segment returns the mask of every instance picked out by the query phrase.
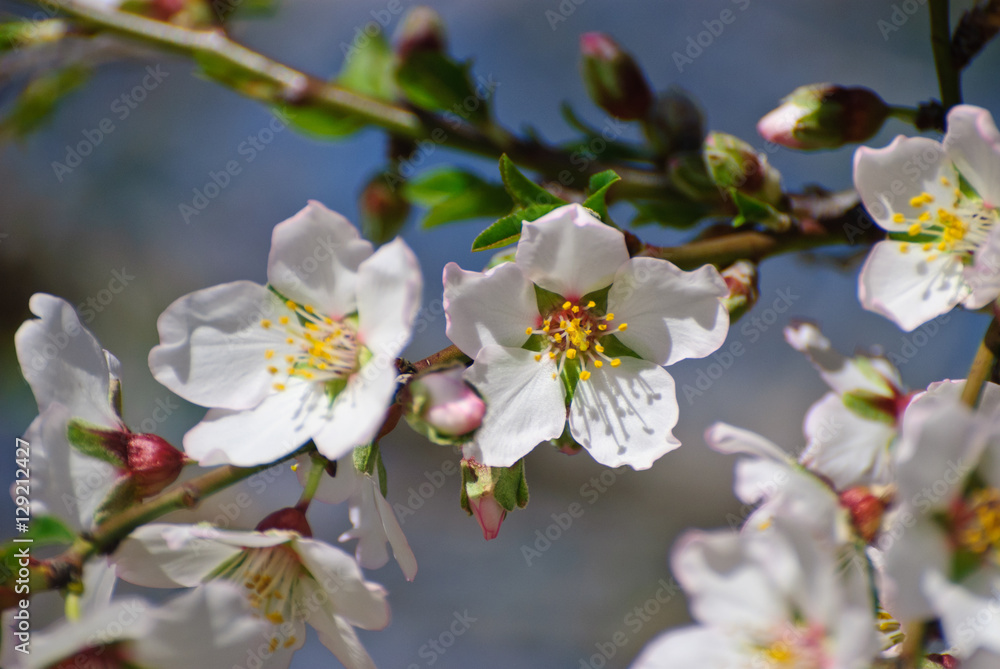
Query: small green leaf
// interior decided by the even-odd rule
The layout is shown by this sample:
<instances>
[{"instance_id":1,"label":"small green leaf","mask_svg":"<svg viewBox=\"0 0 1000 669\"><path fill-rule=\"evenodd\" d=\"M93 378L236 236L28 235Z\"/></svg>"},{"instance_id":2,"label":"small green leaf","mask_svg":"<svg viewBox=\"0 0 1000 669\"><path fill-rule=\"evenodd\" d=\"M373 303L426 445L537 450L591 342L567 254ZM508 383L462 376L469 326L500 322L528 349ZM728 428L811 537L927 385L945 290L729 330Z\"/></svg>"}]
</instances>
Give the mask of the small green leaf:
<instances>
[{"instance_id":1,"label":"small green leaf","mask_svg":"<svg viewBox=\"0 0 1000 669\"><path fill-rule=\"evenodd\" d=\"M424 227L432 227L448 222L483 217L496 217L510 211L512 203L503 186L499 184L489 183L476 175L459 169L444 168L426 174L405 185L404 194L409 199L430 209L423 222Z\"/></svg>"},{"instance_id":2,"label":"small green leaf","mask_svg":"<svg viewBox=\"0 0 1000 669\"><path fill-rule=\"evenodd\" d=\"M516 211L498 220L477 236L473 243L472 250L477 251L488 250L503 247L519 241L523 221L533 221L561 205L555 204L536 204Z\"/></svg>"},{"instance_id":3,"label":"small green leaf","mask_svg":"<svg viewBox=\"0 0 1000 669\"><path fill-rule=\"evenodd\" d=\"M356 116L345 114L338 114L329 110L306 106L294 107L294 111L286 108L284 116L290 126L306 135L321 139L335 139L349 136L364 127L364 122Z\"/></svg>"},{"instance_id":4,"label":"small green leaf","mask_svg":"<svg viewBox=\"0 0 1000 669\"><path fill-rule=\"evenodd\" d=\"M591 176L588 189L589 195L583 203L583 206L595 211L605 223L610 223L607 209L606 198L608 189L614 184L622 179L612 170L607 170Z\"/></svg>"},{"instance_id":5,"label":"small green leaf","mask_svg":"<svg viewBox=\"0 0 1000 669\"><path fill-rule=\"evenodd\" d=\"M780 212L768 203L762 201L744 194L734 188L728 188L728 194L736 205L739 213L733 220L733 226L738 227L747 223L755 223L779 231L787 230L791 225L791 218L786 214Z\"/></svg>"},{"instance_id":6,"label":"small green leaf","mask_svg":"<svg viewBox=\"0 0 1000 669\"><path fill-rule=\"evenodd\" d=\"M490 467L494 485L494 496L497 501L505 510L510 511L517 507L524 508L528 501L528 489L524 471L524 462L522 458L510 467Z\"/></svg>"},{"instance_id":7,"label":"small green leaf","mask_svg":"<svg viewBox=\"0 0 1000 669\"><path fill-rule=\"evenodd\" d=\"M391 100L397 94L393 73L394 58L390 46L381 35L377 35L363 47L355 48L347 59L337 80L340 85L361 94L383 100Z\"/></svg>"},{"instance_id":8,"label":"small green leaf","mask_svg":"<svg viewBox=\"0 0 1000 669\"><path fill-rule=\"evenodd\" d=\"M410 101L422 108L433 111L461 111L463 116L467 114L470 121L475 122L484 120L488 117L486 101L477 97L469 75L470 63L458 63L440 51L415 51L408 54L396 69L396 83ZM477 102L471 111L464 103L470 98Z\"/></svg>"},{"instance_id":9,"label":"small green leaf","mask_svg":"<svg viewBox=\"0 0 1000 669\"><path fill-rule=\"evenodd\" d=\"M521 173L507 155L503 154L500 159L499 166L502 178L508 192L517 205L524 208L536 205L545 204L557 206L567 203L533 182Z\"/></svg>"},{"instance_id":10,"label":"small green leaf","mask_svg":"<svg viewBox=\"0 0 1000 669\"><path fill-rule=\"evenodd\" d=\"M124 455L125 445L123 439L123 433L115 431L77 419L68 422L67 431L67 438L72 447L85 455L101 460L119 468L123 468L127 466Z\"/></svg>"},{"instance_id":11,"label":"small green leaf","mask_svg":"<svg viewBox=\"0 0 1000 669\"><path fill-rule=\"evenodd\" d=\"M71 92L80 86L89 78L90 70L81 66L71 66L42 74L28 83L15 101L10 110L0 122L0 136L9 134L19 137L23 137L36 130L50 119L60 101Z\"/></svg>"},{"instance_id":12,"label":"small green leaf","mask_svg":"<svg viewBox=\"0 0 1000 669\"><path fill-rule=\"evenodd\" d=\"M886 398L867 391L858 390L843 394L842 399L845 406L853 413L865 419L892 425L896 425L896 416L886 410Z\"/></svg>"},{"instance_id":13,"label":"small green leaf","mask_svg":"<svg viewBox=\"0 0 1000 669\"><path fill-rule=\"evenodd\" d=\"M637 214L632 221L632 226L640 226L655 222L668 227L684 228L692 226L711 214L712 210L708 205L685 198L677 198L667 201L657 201L641 202L636 204Z\"/></svg>"}]
</instances>

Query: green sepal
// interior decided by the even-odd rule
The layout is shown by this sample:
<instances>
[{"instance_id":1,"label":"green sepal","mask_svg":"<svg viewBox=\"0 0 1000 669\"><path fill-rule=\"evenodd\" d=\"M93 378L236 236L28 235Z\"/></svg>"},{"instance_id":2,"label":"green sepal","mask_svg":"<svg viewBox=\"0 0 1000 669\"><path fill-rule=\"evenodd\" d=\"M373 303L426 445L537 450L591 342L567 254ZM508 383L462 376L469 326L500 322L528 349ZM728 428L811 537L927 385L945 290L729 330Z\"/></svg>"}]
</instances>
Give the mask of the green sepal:
<instances>
[{"instance_id":1,"label":"green sepal","mask_svg":"<svg viewBox=\"0 0 1000 669\"><path fill-rule=\"evenodd\" d=\"M470 76L471 62L458 63L440 51L427 50L410 52L398 65L395 72L395 81L406 97L417 106L432 111L459 111L473 123L480 123L488 118L488 106L486 100L478 99ZM477 101L475 108L470 110L463 104L471 97Z\"/></svg>"},{"instance_id":2,"label":"green sepal","mask_svg":"<svg viewBox=\"0 0 1000 669\"><path fill-rule=\"evenodd\" d=\"M529 496L523 458L511 467L491 467L466 460L461 460L462 486L460 496L461 507L470 515L473 513L468 499L492 496L507 511L527 507Z\"/></svg>"},{"instance_id":3,"label":"green sepal","mask_svg":"<svg viewBox=\"0 0 1000 669\"><path fill-rule=\"evenodd\" d=\"M867 380L883 389L885 395L893 394L894 389L882 374L873 365L870 357L862 355L851 358L856 367Z\"/></svg>"},{"instance_id":4,"label":"green sepal","mask_svg":"<svg viewBox=\"0 0 1000 669\"><path fill-rule=\"evenodd\" d=\"M520 238L523 221L533 221L545 215L559 206L558 204L538 204L519 209L496 221L476 237L472 246L472 251L480 251L501 248L517 242Z\"/></svg>"},{"instance_id":5,"label":"green sepal","mask_svg":"<svg viewBox=\"0 0 1000 669\"><path fill-rule=\"evenodd\" d=\"M18 137L23 137L38 129L48 121L63 98L87 81L90 75L90 70L82 66L71 66L47 72L31 80L23 89L9 111L0 122L0 136L9 134Z\"/></svg>"},{"instance_id":6,"label":"green sepal","mask_svg":"<svg viewBox=\"0 0 1000 669\"><path fill-rule=\"evenodd\" d=\"M371 442L369 444L355 448L353 452L353 463L358 472L372 476L377 478L380 490L383 496L387 496L387 474L381 456L379 447L377 442Z\"/></svg>"},{"instance_id":7,"label":"green sepal","mask_svg":"<svg viewBox=\"0 0 1000 669\"><path fill-rule=\"evenodd\" d=\"M65 545L72 544L76 538L76 534L73 529L58 517L47 514L33 515L30 520L28 532L19 534L19 538L32 540L32 547L37 548L50 545ZM23 543L16 543L10 542L3 545L0 549L0 561L5 562L7 557L16 551L18 547L23 547Z\"/></svg>"},{"instance_id":8,"label":"green sepal","mask_svg":"<svg viewBox=\"0 0 1000 669\"><path fill-rule=\"evenodd\" d=\"M429 209L422 223L427 228L450 222L482 217L498 217L510 211L513 202L501 184L491 183L472 173L458 168L441 168L424 174L406 184L403 190L405 197L411 201Z\"/></svg>"},{"instance_id":9,"label":"green sepal","mask_svg":"<svg viewBox=\"0 0 1000 669\"><path fill-rule=\"evenodd\" d=\"M552 205L557 206L567 204L565 200L560 199L525 176L514 164L507 155L503 153L499 162L499 167L503 181L507 191L518 207L525 208L537 205Z\"/></svg>"},{"instance_id":10,"label":"green sepal","mask_svg":"<svg viewBox=\"0 0 1000 669\"><path fill-rule=\"evenodd\" d=\"M71 419L67 426L67 438L71 446L81 453L108 463L118 468L127 468L127 462L124 456L122 439L123 433L119 431L115 431L77 419Z\"/></svg>"},{"instance_id":11,"label":"green sepal","mask_svg":"<svg viewBox=\"0 0 1000 669\"><path fill-rule=\"evenodd\" d=\"M595 174L590 177L588 189L589 195L581 205L595 212L603 222L613 226L610 220L607 209L606 197L609 188L622 179L612 170L608 170Z\"/></svg>"},{"instance_id":12,"label":"green sepal","mask_svg":"<svg viewBox=\"0 0 1000 669\"><path fill-rule=\"evenodd\" d=\"M737 207L738 213L733 219L733 226L738 227L746 223L755 223L779 231L787 230L791 225L792 220L790 216L779 211L771 205L753 197L746 195L735 188L731 187L727 189L727 193Z\"/></svg>"},{"instance_id":13,"label":"green sepal","mask_svg":"<svg viewBox=\"0 0 1000 669\"><path fill-rule=\"evenodd\" d=\"M106 519L139 501L138 489L130 475L123 475L116 480L96 511L94 515L94 525L100 525Z\"/></svg>"},{"instance_id":14,"label":"green sepal","mask_svg":"<svg viewBox=\"0 0 1000 669\"><path fill-rule=\"evenodd\" d=\"M867 391L857 390L842 394L842 400L845 406L853 413L864 419L885 423L891 425L896 425L896 417L885 409L886 397Z\"/></svg>"}]
</instances>

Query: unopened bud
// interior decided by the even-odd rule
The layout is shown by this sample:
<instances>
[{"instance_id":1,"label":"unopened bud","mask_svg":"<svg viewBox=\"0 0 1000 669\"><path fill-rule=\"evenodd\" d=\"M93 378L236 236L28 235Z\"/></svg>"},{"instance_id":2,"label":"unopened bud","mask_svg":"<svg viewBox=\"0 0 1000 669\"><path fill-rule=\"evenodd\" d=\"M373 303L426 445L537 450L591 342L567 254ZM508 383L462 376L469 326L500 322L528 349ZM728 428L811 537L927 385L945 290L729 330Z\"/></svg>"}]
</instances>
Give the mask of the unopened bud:
<instances>
[{"instance_id":1,"label":"unopened bud","mask_svg":"<svg viewBox=\"0 0 1000 669\"><path fill-rule=\"evenodd\" d=\"M647 117L653 102L653 94L644 74L630 54L625 51L611 38L603 33L592 32L581 35L582 75L590 97L597 105L614 117L627 120L637 120Z\"/></svg>"},{"instance_id":2,"label":"unopened bud","mask_svg":"<svg viewBox=\"0 0 1000 669\"><path fill-rule=\"evenodd\" d=\"M403 196L401 190L392 188L382 175L377 175L368 182L361 194L358 202L363 232L366 238L378 245L388 242L396 236L406 221L410 211L410 204Z\"/></svg>"},{"instance_id":3,"label":"unopened bud","mask_svg":"<svg viewBox=\"0 0 1000 669\"><path fill-rule=\"evenodd\" d=\"M268 515L259 523L255 529L260 532L264 532L268 530L280 530L293 531L304 537L312 537L312 530L306 518L304 510L294 507L287 507L276 511Z\"/></svg>"},{"instance_id":4,"label":"unopened bud","mask_svg":"<svg viewBox=\"0 0 1000 669\"><path fill-rule=\"evenodd\" d=\"M748 310L753 307L759 296L757 264L744 260L740 260L723 270L721 274L729 291L723 302L730 314L730 321L733 322L739 318Z\"/></svg>"},{"instance_id":5,"label":"unopened bud","mask_svg":"<svg viewBox=\"0 0 1000 669\"><path fill-rule=\"evenodd\" d=\"M863 142L877 133L890 113L890 109L878 95L869 89L861 87L842 87L831 84L815 84L797 88L789 95L782 99L782 104L762 118L756 127L760 135L769 141L791 148L805 150L828 149L836 148L848 143Z\"/></svg>"},{"instance_id":6,"label":"unopened bud","mask_svg":"<svg viewBox=\"0 0 1000 669\"><path fill-rule=\"evenodd\" d=\"M470 434L480 426L486 410L485 402L472 387L463 380L464 367L454 367L446 370L425 373L413 379L409 385L409 391L412 399L411 410L407 417L411 424L422 423L427 427L422 432L430 434L437 443L460 443L462 437Z\"/></svg>"},{"instance_id":7,"label":"unopened bud","mask_svg":"<svg viewBox=\"0 0 1000 669\"><path fill-rule=\"evenodd\" d=\"M425 6L416 6L410 10L404 19L397 34L397 41L396 52L403 60L412 53L419 51L430 51L445 52L447 45L447 41L445 25L442 18L435 10Z\"/></svg>"},{"instance_id":8,"label":"unopened bud","mask_svg":"<svg viewBox=\"0 0 1000 669\"><path fill-rule=\"evenodd\" d=\"M136 486L139 497L144 498L157 494L176 480L185 464L185 455L168 442L155 434L127 434L127 468Z\"/></svg>"},{"instance_id":9,"label":"unopened bud","mask_svg":"<svg viewBox=\"0 0 1000 669\"><path fill-rule=\"evenodd\" d=\"M696 151L700 148L705 136L704 117L703 112L693 98L685 91L676 87L672 87L657 98L653 111L645 128L648 136L661 153L669 155L679 151Z\"/></svg>"},{"instance_id":10,"label":"unopened bud","mask_svg":"<svg viewBox=\"0 0 1000 669\"><path fill-rule=\"evenodd\" d=\"M859 486L840 493L840 505L850 513L852 524L859 536L867 543L871 543L879 531L886 506L886 501L881 497L876 495L867 487Z\"/></svg>"},{"instance_id":11,"label":"unopened bud","mask_svg":"<svg viewBox=\"0 0 1000 669\"><path fill-rule=\"evenodd\" d=\"M486 541L495 538L508 511L526 506L528 501L528 492L522 459L510 467L492 467L481 464L472 458L466 458L461 461L462 482L461 505L469 514L474 515L482 530Z\"/></svg>"},{"instance_id":12,"label":"unopened bud","mask_svg":"<svg viewBox=\"0 0 1000 669\"><path fill-rule=\"evenodd\" d=\"M582 450L582 446L573 439L567 426L559 437L550 440L550 444L557 448L561 453L568 455L574 455L578 453Z\"/></svg>"},{"instance_id":13,"label":"unopened bud","mask_svg":"<svg viewBox=\"0 0 1000 669\"><path fill-rule=\"evenodd\" d=\"M771 205L779 205L782 198L779 172L768 163L766 156L758 152L748 143L734 136L719 132L714 132L709 134L704 143L703 156L708 171L717 186L724 189L733 188L745 194Z\"/></svg>"}]
</instances>

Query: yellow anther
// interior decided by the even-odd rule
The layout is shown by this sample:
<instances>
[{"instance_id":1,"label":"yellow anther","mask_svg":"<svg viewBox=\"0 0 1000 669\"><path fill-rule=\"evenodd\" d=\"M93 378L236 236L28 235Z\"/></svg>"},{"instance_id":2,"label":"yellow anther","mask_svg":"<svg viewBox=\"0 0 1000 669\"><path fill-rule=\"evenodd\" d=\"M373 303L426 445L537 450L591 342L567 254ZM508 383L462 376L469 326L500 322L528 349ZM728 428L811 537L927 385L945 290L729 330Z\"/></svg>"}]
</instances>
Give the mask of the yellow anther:
<instances>
[{"instance_id":1,"label":"yellow anther","mask_svg":"<svg viewBox=\"0 0 1000 669\"><path fill-rule=\"evenodd\" d=\"M595 350L599 353L603 353L605 349L601 344L595 343Z\"/></svg>"},{"instance_id":2,"label":"yellow anther","mask_svg":"<svg viewBox=\"0 0 1000 669\"><path fill-rule=\"evenodd\" d=\"M294 473L295 472L297 471L299 467L299 463L297 462L295 462L291 464L291 469Z\"/></svg>"},{"instance_id":3,"label":"yellow anther","mask_svg":"<svg viewBox=\"0 0 1000 669\"><path fill-rule=\"evenodd\" d=\"M922 249L925 251L930 251L933 245L933 244L929 242L922 245Z\"/></svg>"},{"instance_id":4,"label":"yellow anther","mask_svg":"<svg viewBox=\"0 0 1000 669\"><path fill-rule=\"evenodd\" d=\"M274 624L280 624L284 622L283 616L278 612L271 612L266 615L267 619Z\"/></svg>"},{"instance_id":5,"label":"yellow anther","mask_svg":"<svg viewBox=\"0 0 1000 669\"><path fill-rule=\"evenodd\" d=\"M615 317L614 313L609 313L605 315L604 320L608 321L612 321Z\"/></svg>"},{"instance_id":6,"label":"yellow anther","mask_svg":"<svg viewBox=\"0 0 1000 669\"><path fill-rule=\"evenodd\" d=\"M315 310L313 306L306 304L308 305L304 305L304 307L305 311L311 314L315 314Z\"/></svg>"},{"instance_id":7,"label":"yellow anther","mask_svg":"<svg viewBox=\"0 0 1000 669\"><path fill-rule=\"evenodd\" d=\"M916 208L923 206L923 200L922 196L914 196L909 202L910 206Z\"/></svg>"},{"instance_id":8,"label":"yellow anther","mask_svg":"<svg viewBox=\"0 0 1000 669\"><path fill-rule=\"evenodd\" d=\"M588 380L591 376L591 372L585 370L580 372L580 377L579 375L580 380L584 381Z\"/></svg>"},{"instance_id":9,"label":"yellow anther","mask_svg":"<svg viewBox=\"0 0 1000 669\"><path fill-rule=\"evenodd\" d=\"M892 217L893 222L897 223L901 223L905 221L905 216L901 213L895 213Z\"/></svg>"},{"instance_id":10,"label":"yellow anther","mask_svg":"<svg viewBox=\"0 0 1000 669\"><path fill-rule=\"evenodd\" d=\"M285 357L285 361L289 364L293 364L296 358L292 355L286 355Z\"/></svg>"},{"instance_id":11,"label":"yellow anther","mask_svg":"<svg viewBox=\"0 0 1000 669\"><path fill-rule=\"evenodd\" d=\"M937 248L941 251L945 251L947 248L947 243L943 241L938 244Z\"/></svg>"},{"instance_id":12,"label":"yellow anther","mask_svg":"<svg viewBox=\"0 0 1000 669\"><path fill-rule=\"evenodd\" d=\"M554 381L557 377L557 375L554 371L551 376L551 377Z\"/></svg>"},{"instance_id":13,"label":"yellow anther","mask_svg":"<svg viewBox=\"0 0 1000 669\"><path fill-rule=\"evenodd\" d=\"M927 262L932 262L938 258L937 254L930 254L926 259Z\"/></svg>"},{"instance_id":14,"label":"yellow anther","mask_svg":"<svg viewBox=\"0 0 1000 669\"><path fill-rule=\"evenodd\" d=\"M548 353L550 359L555 359L557 356L555 352L554 351L550 351L549 354Z\"/></svg>"},{"instance_id":15,"label":"yellow anther","mask_svg":"<svg viewBox=\"0 0 1000 669\"><path fill-rule=\"evenodd\" d=\"M533 330L531 327L527 327L525 331L525 334L530 336L533 332Z\"/></svg>"},{"instance_id":16,"label":"yellow anther","mask_svg":"<svg viewBox=\"0 0 1000 669\"><path fill-rule=\"evenodd\" d=\"M921 231L922 227L920 223L914 223L908 228L908 233L910 236L914 236L918 235Z\"/></svg>"},{"instance_id":17,"label":"yellow anther","mask_svg":"<svg viewBox=\"0 0 1000 669\"><path fill-rule=\"evenodd\" d=\"M556 333L554 336L554 338L556 342L560 342L562 341L562 337L561 333Z\"/></svg>"},{"instance_id":18,"label":"yellow anther","mask_svg":"<svg viewBox=\"0 0 1000 669\"><path fill-rule=\"evenodd\" d=\"M600 368L604 365L603 361L599 360L595 360L594 363L593 363L596 368Z\"/></svg>"},{"instance_id":19,"label":"yellow anther","mask_svg":"<svg viewBox=\"0 0 1000 669\"><path fill-rule=\"evenodd\" d=\"M589 301L586 306L586 308L590 309L595 307L596 306L596 302L592 301Z\"/></svg>"},{"instance_id":20,"label":"yellow anther","mask_svg":"<svg viewBox=\"0 0 1000 669\"><path fill-rule=\"evenodd\" d=\"M276 650L279 644L279 641L277 637L273 637L269 642L269 650L272 654Z\"/></svg>"},{"instance_id":21,"label":"yellow anther","mask_svg":"<svg viewBox=\"0 0 1000 669\"><path fill-rule=\"evenodd\" d=\"M540 353L534 356L534 358L536 362L540 361L542 357Z\"/></svg>"},{"instance_id":22,"label":"yellow anther","mask_svg":"<svg viewBox=\"0 0 1000 669\"><path fill-rule=\"evenodd\" d=\"M319 329L317 325L315 323L309 322L305 322L304 327L308 330L315 331Z\"/></svg>"},{"instance_id":23,"label":"yellow anther","mask_svg":"<svg viewBox=\"0 0 1000 669\"><path fill-rule=\"evenodd\" d=\"M288 316L283 315L279 317L279 323L283 325L287 325L288 324L290 320Z\"/></svg>"},{"instance_id":24,"label":"yellow anther","mask_svg":"<svg viewBox=\"0 0 1000 669\"><path fill-rule=\"evenodd\" d=\"M277 373L278 369L277 368L273 366L269 366L268 368L267 366L267 371L272 375Z\"/></svg>"},{"instance_id":25,"label":"yellow anther","mask_svg":"<svg viewBox=\"0 0 1000 669\"><path fill-rule=\"evenodd\" d=\"M285 390L285 385L281 383L275 383L273 386L274 390L281 391Z\"/></svg>"},{"instance_id":26,"label":"yellow anther","mask_svg":"<svg viewBox=\"0 0 1000 669\"><path fill-rule=\"evenodd\" d=\"M285 340L287 344L292 344L294 343L294 339L291 337L289 337Z\"/></svg>"},{"instance_id":27,"label":"yellow anther","mask_svg":"<svg viewBox=\"0 0 1000 669\"><path fill-rule=\"evenodd\" d=\"M291 636L284 642L283 646L284 648L288 648L294 645L297 641L297 640L295 636Z\"/></svg>"},{"instance_id":28,"label":"yellow anther","mask_svg":"<svg viewBox=\"0 0 1000 669\"><path fill-rule=\"evenodd\" d=\"M902 243L899 248L900 252L903 253L908 253L909 249L909 244L905 243Z\"/></svg>"},{"instance_id":29,"label":"yellow anther","mask_svg":"<svg viewBox=\"0 0 1000 669\"><path fill-rule=\"evenodd\" d=\"M574 305L571 309L572 312L575 313L579 313L580 309L581 308L577 305Z\"/></svg>"},{"instance_id":30,"label":"yellow anther","mask_svg":"<svg viewBox=\"0 0 1000 669\"><path fill-rule=\"evenodd\" d=\"M265 359L269 360L273 358L276 352L272 349L267 349L265 352Z\"/></svg>"},{"instance_id":31,"label":"yellow anther","mask_svg":"<svg viewBox=\"0 0 1000 669\"><path fill-rule=\"evenodd\" d=\"M616 367L620 366L621 362L620 358L614 358L616 359L612 359L610 363L612 367Z\"/></svg>"},{"instance_id":32,"label":"yellow anther","mask_svg":"<svg viewBox=\"0 0 1000 669\"><path fill-rule=\"evenodd\" d=\"M922 212L918 218L919 221L925 223L930 222L932 217L930 213L928 212Z\"/></svg>"},{"instance_id":33,"label":"yellow anther","mask_svg":"<svg viewBox=\"0 0 1000 669\"><path fill-rule=\"evenodd\" d=\"M293 367L289 367L286 369L286 373L290 375L292 375L295 373L295 369Z\"/></svg>"},{"instance_id":34,"label":"yellow anther","mask_svg":"<svg viewBox=\"0 0 1000 669\"><path fill-rule=\"evenodd\" d=\"M950 185L950 181L946 177L942 176L940 179L941 184L946 187Z\"/></svg>"},{"instance_id":35,"label":"yellow anther","mask_svg":"<svg viewBox=\"0 0 1000 669\"><path fill-rule=\"evenodd\" d=\"M603 323L597 325L598 329L598 330L603 331L607 329L607 325Z\"/></svg>"},{"instance_id":36,"label":"yellow anther","mask_svg":"<svg viewBox=\"0 0 1000 669\"><path fill-rule=\"evenodd\" d=\"M568 348L565 354L567 358L571 360L576 358L577 354L577 350L572 348Z\"/></svg>"},{"instance_id":37,"label":"yellow anther","mask_svg":"<svg viewBox=\"0 0 1000 669\"><path fill-rule=\"evenodd\" d=\"M295 302L291 300L287 300L285 303L286 307L292 310L297 310L298 306Z\"/></svg>"},{"instance_id":38,"label":"yellow anther","mask_svg":"<svg viewBox=\"0 0 1000 669\"><path fill-rule=\"evenodd\" d=\"M570 308L572 306L570 301L567 301L563 303L562 308L563 309L565 310Z\"/></svg>"},{"instance_id":39,"label":"yellow anther","mask_svg":"<svg viewBox=\"0 0 1000 669\"><path fill-rule=\"evenodd\" d=\"M260 323L260 324L264 329L268 329L272 326L272 322L268 319L262 319Z\"/></svg>"},{"instance_id":40,"label":"yellow anther","mask_svg":"<svg viewBox=\"0 0 1000 669\"><path fill-rule=\"evenodd\" d=\"M617 329L620 331L624 331L627 330L628 325L626 324L628 323L623 323L619 325Z\"/></svg>"}]
</instances>

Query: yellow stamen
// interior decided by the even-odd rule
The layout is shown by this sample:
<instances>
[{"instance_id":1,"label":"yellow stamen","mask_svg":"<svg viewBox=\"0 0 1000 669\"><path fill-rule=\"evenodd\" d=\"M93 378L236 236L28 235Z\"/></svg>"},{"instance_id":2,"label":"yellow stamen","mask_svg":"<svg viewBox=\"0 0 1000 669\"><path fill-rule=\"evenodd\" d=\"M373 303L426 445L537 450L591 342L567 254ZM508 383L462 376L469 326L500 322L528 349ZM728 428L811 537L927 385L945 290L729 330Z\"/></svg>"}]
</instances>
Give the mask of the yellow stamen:
<instances>
[{"instance_id":1,"label":"yellow stamen","mask_svg":"<svg viewBox=\"0 0 1000 669\"><path fill-rule=\"evenodd\" d=\"M267 366L267 371L272 375L277 373L278 369L277 368L273 366L269 366L268 368Z\"/></svg>"},{"instance_id":2,"label":"yellow stamen","mask_svg":"<svg viewBox=\"0 0 1000 669\"><path fill-rule=\"evenodd\" d=\"M525 331L525 334L530 336L533 332L533 330L531 327L527 327Z\"/></svg>"},{"instance_id":3,"label":"yellow stamen","mask_svg":"<svg viewBox=\"0 0 1000 669\"><path fill-rule=\"evenodd\" d=\"M567 301L563 303L562 308L563 309L565 310L570 308L572 306L570 301Z\"/></svg>"},{"instance_id":4,"label":"yellow stamen","mask_svg":"<svg viewBox=\"0 0 1000 669\"><path fill-rule=\"evenodd\" d=\"M262 319L260 323L260 324L264 329L268 329L272 326L272 322L268 319Z\"/></svg>"},{"instance_id":5,"label":"yellow stamen","mask_svg":"<svg viewBox=\"0 0 1000 669\"><path fill-rule=\"evenodd\" d=\"M273 358L276 352L272 349L267 349L265 352L265 359L269 360Z\"/></svg>"},{"instance_id":6,"label":"yellow stamen","mask_svg":"<svg viewBox=\"0 0 1000 669\"><path fill-rule=\"evenodd\" d=\"M603 365L604 364L603 361L599 360L595 360L594 362L594 366L597 368L601 368Z\"/></svg>"},{"instance_id":7,"label":"yellow stamen","mask_svg":"<svg viewBox=\"0 0 1000 669\"><path fill-rule=\"evenodd\" d=\"M614 313L607 313L604 318L606 321L610 321L614 320L615 316Z\"/></svg>"},{"instance_id":8,"label":"yellow stamen","mask_svg":"<svg viewBox=\"0 0 1000 669\"><path fill-rule=\"evenodd\" d=\"M895 213L892 218L893 222L897 223L901 223L905 221L905 216L901 213Z\"/></svg>"},{"instance_id":9,"label":"yellow stamen","mask_svg":"<svg viewBox=\"0 0 1000 669\"><path fill-rule=\"evenodd\" d=\"M591 372L585 370L580 372L580 380L584 381L588 380L591 376Z\"/></svg>"},{"instance_id":10,"label":"yellow stamen","mask_svg":"<svg viewBox=\"0 0 1000 669\"><path fill-rule=\"evenodd\" d=\"M275 383L273 386L274 390L281 391L285 390L285 385L281 383Z\"/></svg>"},{"instance_id":11,"label":"yellow stamen","mask_svg":"<svg viewBox=\"0 0 1000 669\"><path fill-rule=\"evenodd\" d=\"M623 331L627 330L627 326L628 327L627 323L623 323L619 325L618 328L619 331Z\"/></svg>"},{"instance_id":12,"label":"yellow stamen","mask_svg":"<svg viewBox=\"0 0 1000 669\"><path fill-rule=\"evenodd\" d=\"M908 235L915 236L919 234L922 228L921 223L913 223L908 230Z\"/></svg>"},{"instance_id":13,"label":"yellow stamen","mask_svg":"<svg viewBox=\"0 0 1000 669\"><path fill-rule=\"evenodd\" d=\"M620 358L616 358L611 360L611 363L610 363L612 367L616 367L620 366L621 362Z\"/></svg>"},{"instance_id":14,"label":"yellow stamen","mask_svg":"<svg viewBox=\"0 0 1000 669\"><path fill-rule=\"evenodd\" d=\"M590 309L595 307L597 302L591 301L590 300L586 306L586 308Z\"/></svg>"},{"instance_id":15,"label":"yellow stamen","mask_svg":"<svg viewBox=\"0 0 1000 669\"><path fill-rule=\"evenodd\" d=\"M572 348L571 348L566 351L566 357L571 360L576 358L577 354L577 350Z\"/></svg>"},{"instance_id":16,"label":"yellow stamen","mask_svg":"<svg viewBox=\"0 0 1000 669\"><path fill-rule=\"evenodd\" d=\"M534 358L536 362L540 361L542 357L540 353L534 356Z\"/></svg>"}]
</instances>

